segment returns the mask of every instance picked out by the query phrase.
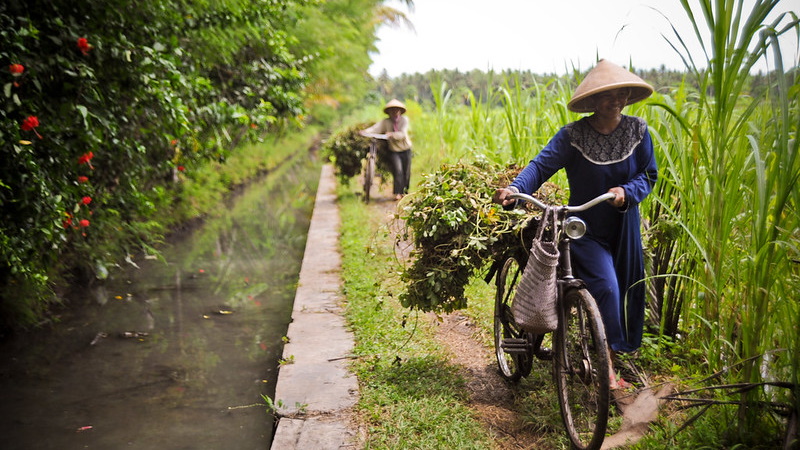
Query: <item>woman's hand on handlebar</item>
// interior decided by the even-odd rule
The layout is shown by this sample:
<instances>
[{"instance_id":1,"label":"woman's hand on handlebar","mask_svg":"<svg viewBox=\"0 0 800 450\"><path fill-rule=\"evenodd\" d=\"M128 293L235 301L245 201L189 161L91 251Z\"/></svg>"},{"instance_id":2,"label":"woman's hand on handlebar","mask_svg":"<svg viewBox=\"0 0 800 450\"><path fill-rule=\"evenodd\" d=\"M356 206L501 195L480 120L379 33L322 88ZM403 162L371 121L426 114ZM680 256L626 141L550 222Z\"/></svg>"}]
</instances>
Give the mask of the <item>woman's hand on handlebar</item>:
<instances>
[{"instance_id":1,"label":"woman's hand on handlebar","mask_svg":"<svg viewBox=\"0 0 800 450\"><path fill-rule=\"evenodd\" d=\"M509 194L515 193L519 192L508 188L500 188L495 191L495 193L492 198L493 202L497 203L503 206L507 206L515 202L516 200L508 198Z\"/></svg>"},{"instance_id":2,"label":"woman's hand on handlebar","mask_svg":"<svg viewBox=\"0 0 800 450\"><path fill-rule=\"evenodd\" d=\"M621 187L613 187L607 191L616 195L615 199L607 200L610 204L618 208L622 208L625 204L625 190Z\"/></svg>"}]
</instances>

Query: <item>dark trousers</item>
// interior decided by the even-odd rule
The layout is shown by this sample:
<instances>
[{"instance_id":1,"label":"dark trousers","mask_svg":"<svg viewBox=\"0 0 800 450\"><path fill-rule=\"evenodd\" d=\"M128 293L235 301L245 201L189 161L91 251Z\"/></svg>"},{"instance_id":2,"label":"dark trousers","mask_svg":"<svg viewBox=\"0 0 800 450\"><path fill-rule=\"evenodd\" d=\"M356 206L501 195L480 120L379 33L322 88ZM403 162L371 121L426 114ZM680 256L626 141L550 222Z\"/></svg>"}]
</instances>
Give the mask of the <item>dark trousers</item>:
<instances>
[{"instance_id":1,"label":"dark trousers","mask_svg":"<svg viewBox=\"0 0 800 450\"><path fill-rule=\"evenodd\" d=\"M643 330L645 307L644 283L633 283L642 277L628 271L632 268L638 268L637 273L643 273L643 264L617 263L608 245L587 236L579 240L571 241L572 261L575 274L585 282L589 291L595 299L603 320L608 343L613 350L619 352L630 352L636 350L641 344ZM625 253L625 259L635 258L637 253L633 251ZM632 285L626 292L622 292L625 286Z\"/></svg>"},{"instance_id":2,"label":"dark trousers","mask_svg":"<svg viewBox=\"0 0 800 450\"><path fill-rule=\"evenodd\" d=\"M389 164L391 168L393 176L393 192L395 195L408 193L410 182L411 163L412 153L410 148L409 150L398 152L389 151Z\"/></svg>"}]
</instances>

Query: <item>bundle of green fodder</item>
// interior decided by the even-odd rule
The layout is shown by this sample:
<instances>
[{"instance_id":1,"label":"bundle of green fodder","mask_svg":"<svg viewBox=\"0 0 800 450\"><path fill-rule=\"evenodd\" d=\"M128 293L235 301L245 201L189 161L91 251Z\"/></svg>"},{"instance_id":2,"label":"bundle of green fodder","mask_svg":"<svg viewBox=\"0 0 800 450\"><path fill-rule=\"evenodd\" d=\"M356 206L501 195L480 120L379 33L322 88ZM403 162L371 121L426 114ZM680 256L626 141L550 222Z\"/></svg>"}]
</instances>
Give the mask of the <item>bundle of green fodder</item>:
<instances>
[{"instance_id":1,"label":"bundle of green fodder","mask_svg":"<svg viewBox=\"0 0 800 450\"><path fill-rule=\"evenodd\" d=\"M496 188L507 186L520 170L517 166L502 167L483 163L443 165L434 173L427 175L416 191L407 197L398 216L405 222L406 232L397 239L411 239L413 246L411 262L400 275L406 287L399 297L403 307L429 312L450 312L465 308L468 303L463 291L474 274L490 265L495 256L519 242L520 234L530 223L530 215L521 210L505 210L491 200ZM539 192L551 200L564 198L564 193L555 185L547 183Z\"/></svg>"},{"instance_id":2,"label":"bundle of green fodder","mask_svg":"<svg viewBox=\"0 0 800 450\"><path fill-rule=\"evenodd\" d=\"M336 175L342 184L347 184L351 178L359 174L362 169L362 163L369 151L371 138L360 135L359 132L369 127L373 123L360 123L351 126L333 135L325 141L323 147L324 153L334 165ZM386 162L386 154L388 150L384 141L379 140L377 164L378 172L383 175L384 180L389 172Z\"/></svg>"}]
</instances>

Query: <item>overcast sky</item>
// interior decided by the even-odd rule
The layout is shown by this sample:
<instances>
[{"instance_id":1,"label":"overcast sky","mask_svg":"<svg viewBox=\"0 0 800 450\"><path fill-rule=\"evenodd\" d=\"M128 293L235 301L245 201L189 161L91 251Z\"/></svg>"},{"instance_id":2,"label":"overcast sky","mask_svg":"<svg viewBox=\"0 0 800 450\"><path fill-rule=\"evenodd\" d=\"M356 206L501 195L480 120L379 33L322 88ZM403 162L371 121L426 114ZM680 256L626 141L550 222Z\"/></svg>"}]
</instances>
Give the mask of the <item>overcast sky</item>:
<instances>
[{"instance_id":1,"label":"overcast sky","mask_svg":"<svg viewBox=\"0 0 800 450\"><path fill-rule=\"evenodd\" d=\"M405 73L426 72L431 69L488 70L520 69L541 73L568 73L574 66L585 70L593 66L598 56L627 67L630 61L639 69L666 67L682 70L684 66L678 54L671 48L662 35L674 40L669 20L686 41L696 42L690 23L678 0L416 0L414 10L409 13L402 2L389 2L391 6L406 12L415 28L383 26L379 31L378 54L374 54L370 72L376 76L385 69L391 77ZM775 12L792 11L800 14L800 0L781 0ZM796 41L793 37L784 44L784 53L791 53L785 63L797 62ZM702 59L699 46L693 45L692 51ZM765 70L768 65L762 64L757 68Z\"/></svg>"}]
</instances>

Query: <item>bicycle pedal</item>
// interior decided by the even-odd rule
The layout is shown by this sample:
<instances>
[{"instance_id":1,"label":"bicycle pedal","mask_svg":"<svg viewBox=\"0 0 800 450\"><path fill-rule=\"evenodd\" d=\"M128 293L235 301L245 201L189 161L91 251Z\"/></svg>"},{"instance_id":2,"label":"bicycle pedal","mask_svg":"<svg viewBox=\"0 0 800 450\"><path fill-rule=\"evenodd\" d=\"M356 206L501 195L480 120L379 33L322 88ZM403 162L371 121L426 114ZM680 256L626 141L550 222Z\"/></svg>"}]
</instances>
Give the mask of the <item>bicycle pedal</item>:
<instances>
[{"instance_id":1,"label":"bicycle pedal","mask_svg":"<svg viewBox=\"0 0 800 450\"><path fill-rule=\"evenodd\" d=\"M538 359L545 360L551 360L553 357L553 353L554 353L552 349L546 347L542 347L534 352Z\"/></svg>"},{"instance_id":2,"label":"bicycle pedal","mask_svg":"<svg viewBox=\"0 0 800 450\"><path fill-rule=\"evenodd\" d=\"M528 353L529 344L527 340L522 338L507 338L502 340L501 347L506 353Z\"/></svg>"}]
</instances>

